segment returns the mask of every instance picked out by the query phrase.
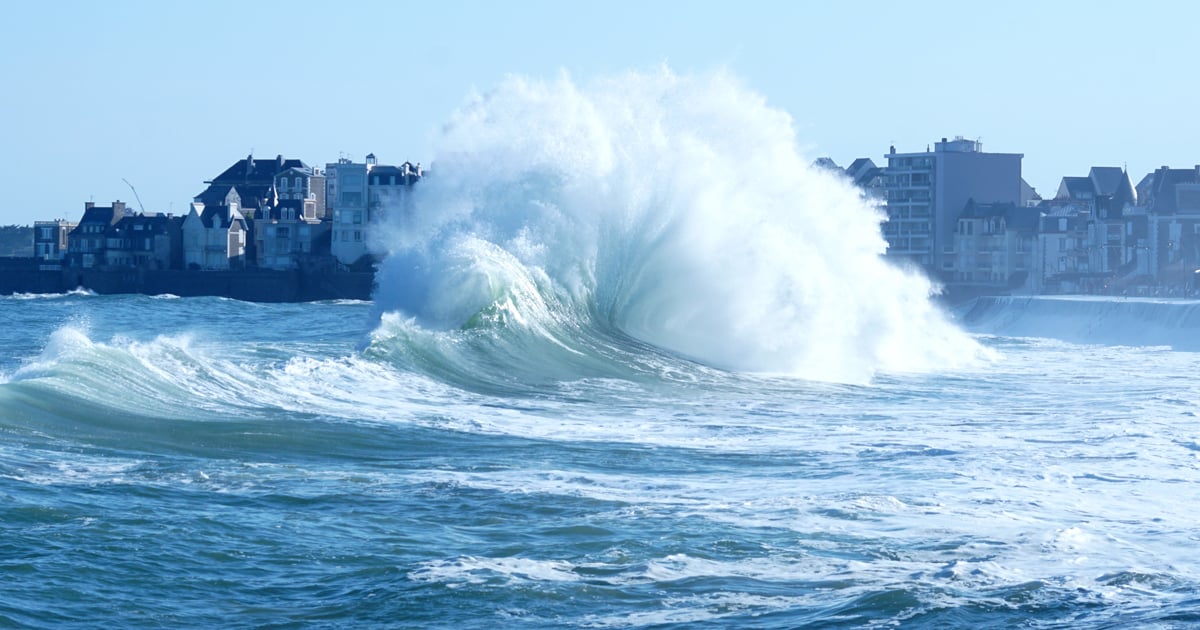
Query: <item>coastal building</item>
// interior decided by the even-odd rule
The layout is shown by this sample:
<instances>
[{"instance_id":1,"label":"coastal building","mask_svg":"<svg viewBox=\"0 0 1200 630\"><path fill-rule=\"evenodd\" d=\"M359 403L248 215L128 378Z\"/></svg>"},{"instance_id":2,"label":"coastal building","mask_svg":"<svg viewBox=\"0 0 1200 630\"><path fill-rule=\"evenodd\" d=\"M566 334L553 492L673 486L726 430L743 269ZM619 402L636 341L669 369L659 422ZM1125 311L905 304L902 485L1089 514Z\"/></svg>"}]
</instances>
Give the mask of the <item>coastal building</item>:
<instances>
[{"instance_id":1,"label":"coastal building","mask_svg":"<svg viewBox=\"0 0 1200 630\"><path fill-rule=\"evenodd\" d=\"M1087 177L1063 177L1054 200L1075 204L1089 214L1087 243L1088 267L1092 273L1112 279L1118 279L1137 270L1138 252L1147 249L1147 225L1145 212L1137 212L1137 193L1126 171L1117 167L1092 167Z\"/></svg>"},{"instance_id":2,"label":"coastal building","mask_svg":"<svg viewBox=\"0 0 1200 630\"><path fill-rule=\"evenodd\" d=\"M209 186L192 200L209 206L222 205L230 190L236 190L240 200L240 212L248 218L253 217L257 209L274 207L281 199L312 199L318 218L325 217L324 177L320 172L298 159L286 159L279 155L272 159L257 159L250 155L238 161L211 180L204 181Z\"/></svg>"},{"instance_id":3,"label":"coastal building","mask_svg":"<svg viewBox=\"0 0 1200 630\"><path fill-rule=\"evenodd\" d=\"M379 165L375 154L368 154L364 162L357 163L345 158L326 165L326 199L332 215L331 240L331 252L340 264L347 266L364 266L370 263L369 239L374 225L395 212L411 214L411 190L414 183L420 180L423 174L419 164L404 163L399 166Z\"/></svg>"},{"instance_id":4,"label":"coastal building","mask_svg":"<svg viewBox=\"0 0 1200 630\"><path fill-rule=\"evenodd\" d=\"M955 237L958 217L970 199L983 204L1002 203L1023 204L1028 193L1021 177L1022 154L984 153L980 141L957 138L936 143L932 151L898 154L893 146L887 155L888 164L884 171L887 220L883 227L890 257L910 260L923 267L933 278L952 281L956 262Z\"/></svg>"},{"instance_id":5,"label":"coastal building","mask_svg":"<svg viewBox=\"0 0 1200 630\"><path fill-rule=\"evenodd\" d=\"M1037 206L1040 215L1031 288L1034 293L1072 293L1093 288L1096 280L1091 272L1088 235L1088 227L1091 222L1090 206L1068 199L1045 200Z\"/></svg>"},{"instance_id":6,"label":"coastal building","mask_svg":"<svg viewBox=\"0 0 1200 630\"><path fill-rule=\"evenodd\" d=\"M846 174L856 186L862 190L868 198L877 201L882 201L886 199L887 192L886 187L886 175L884 169L879 167L869 158L857 158L845 170Z\"/></svg>"},{"instance_id":7,"label":"coastal building","mask_svg":"<svg viewBox=\"0 0 1200 630\"><path fill-rule=\"evenodd\" d=\"M115 200L111 206L97 206L92 202L86 202L84 213L76 227L69 232L67 251L63 262L71 267L90 268L105 265L105 253L108 243L107 236L109 229L124 217L126 212L126 204Z\"/></svg>"},{"instance_id":8,"label":"coastal building","mask_svg":"<svg viewBox=\"0 0 1200 630\"><path fill-rule=\"evenodd\" d=\"M254 237L256 242L257 266L269 269L291 269L299 267L302 260L321 252L328 253L329 223L321 221L317 216L316 204L309 198L291 198L281 201L273 208L262 210L254 221Z\"/></svg>"},{"instance_id":9,"label":"coastal building","mask_svg":"<svg viewBox=\"0 0 1200 630\"><path fill-rule=\"evenodd\" d=\"M1040 215L1040 209L1010 202L1002 203L979 204L970 199L958 219L955 236L956 259L954 284L982 289L1015 290L1026 287L1030 282L1031 273L1035 268L1035 255Z\"/></svg>"},{"instance_id":10,"label":"coastal building","mask_svg":"<svg viewBox=\"0 0 1200 630\"><path fill-rule=\"evenodd\" d=\"M375 223L391 219L402 222L411 218L413 211L411 193L414 185L423 176L420 167L407 161L398 166L378 165L368 174L368 223Z\"/></svg>"},{"instance_id":11,"label":"coastal building","mask_svg":"<svg viewBox=\"0 0 1200 630\"><path fill-rule=\"evenodd\" d=\"M186 269L201 270L223 270L243 267L246 262L249 227L236 199L236 192L231 191L228 198L230 203L208 206L201 202L192 202L191 208L182 225L183 263Z\"/></svg>"},{"instance_id":12,"label":"coastal building","mask_svg":"<svg viewBox=\"0 0 1200 630\"><path fill-rule=\"evenodd\" d=\"M34 221L34 256L40 260L43 267L49 266L60 267L69 246L69 234L79 224L63 219L47 221Z\"/></svg>"},{"instance_id":13,"label":"coastal building","mask_svg":"<svg viewBox=\"0 0 1200 630\"><path fill-rule=\"evenodd\" d=\"M873 161L868 158L857 158L847 167L843 169L831 157L822 157L813 161L812 166L821 169L843 175L850 179L864 194L868 198L875 201L881 201L886 198L885 175L884 169L876 166Z\"/></svg>"},{"instance_id":14,"label":"coastal building","mask_svg":"<svg viewBox=\"0 0 1200 630\"><path fill-rule=\"evenodd\" d=\"M1200 270L1200 165L1190 169L1174 169L1164 166L1150 174L1139 184L1137 192L1144 201L1143 206L1149 222L1147 244L1151 261L1149 271L1160 283L1176 287L1195 288Z\"/></svg>"},{"instance_id":15,"label":"coastal building","mask_svg":"<svg viewBox=\"0 0 1200 630\"><path fill-rule=\"evenodd\" d=\"M182 228L183 218L157 213L148 214L138 213L126 215L110 227L105 234L104 265L111 267L126 267L148 269L178 269L182 267Z\"/></svg>"},{"instance_id":16,"label":"coastal building","mask_svg":"<svg viewBox=\"0 0 1200 630\"><path fill-rule=\"evenodd\" d=\"M365 236L368 222L368 204L367 175L376 164L375 154L369 154L364 162L358 163L346 158L339 158L338 162L326 164L326 203L332 216L331 253L342 265L353 265L367 255Z\"/></svg>"}]
</instances>

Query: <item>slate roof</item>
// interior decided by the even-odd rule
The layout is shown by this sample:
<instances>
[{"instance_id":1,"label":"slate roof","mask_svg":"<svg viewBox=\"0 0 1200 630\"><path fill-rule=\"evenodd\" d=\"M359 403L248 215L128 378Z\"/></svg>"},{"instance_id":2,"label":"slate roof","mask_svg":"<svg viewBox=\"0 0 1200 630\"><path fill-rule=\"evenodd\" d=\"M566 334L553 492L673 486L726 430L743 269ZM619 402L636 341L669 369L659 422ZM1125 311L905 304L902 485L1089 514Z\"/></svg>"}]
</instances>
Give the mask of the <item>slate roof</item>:
<instances>
[{"instance_id":1,"label":"slate roof","mask_svg":"<svg viewBox=\"0 0 1200 630\"><path fill-rule=\"evenodd\" d=\"M873 161L869 158L857 158L845 169L848 174L853 175L866 169L873 169L877 168Z\"/></svg>"},{"instance_id":2,"label":"slate roof","mask_svg":"<svg viewBox=\"0 0 1200 630\"><path fill-rule=\"evenodd\" d=\"M1175 187L1180 184L1200 183L1200 174L1197 169L1173 169L1163 166L1147 177L1152 177L1148 191L1146 202L1156 214L1170 214L1176 212L1176 200Z\"/></svg>"},{"instance_id":3,"label":"slate roof","mask_svg":"<svg viewBox=\"0 0 1200 630\"><path fill-rule=\"evenodd\" d=\"M171 223L171 218L161 214L136 214L123 217L109 228L107 234L113 236L119 236L138 231L135 226L142 225L140 232L144 234L162 234L167 232Z\"/></svg>"},{"instance_id":4,"label":"slate roof","mask_svg":"<svg viewBox=\"0 0 1200 630\"><path fill-rule=\"evenodd\" d=\"M204 203L206 206L210 205L214 206L226 204L229 198L229 192L234 191L237 195L239 204L241 203L240 194L237 190L236 186L229 184L212 184L193 200Z\"/></svg>"},{"instance_id":5,"label":"slate roof","mask_svg":"<svg viewBox=\"0 0 1200 630\"><path fill-rule=\"evenodd\" d=\"M841 167L837 165L833 159L829 157L820 157L812 162L811 166L832 170L842 171Z\"/></svg>"},{"instance_id":6,"label":"slate roof","mask_svg":"<svg viewBox=\"0 0 1200 630\"><path fill-rule=\"evenodd\" d=\"M392 185L389 177L395 176L395 185L403 184L411 185L420 179L417 169L410 163L406 162L399 166L382 165L372 168L369 175L369 185Z\"/></svg>"},{"instance_id":7,"label":"slate roof","mask_svg":"<svg viewBox=\"0 0 1200 630\"><path fill-rule=\"evenodd\" d=\"M1094 193L1098 196L1104 195L1109 196L1114 195L1120 186L1121 182L1125 178L1123 169L1116 167L1091 167L1088 178L1093 182Z\"/></svg>"},{"instance_id":8,"label":"slate roof","mask_svg":"<svg viewBox=\"0 0 1200 630\"><path fill-rule=\"evenodd\" d=\"M300 199L282 199L276 206L272 207L262 208L263 213L255 220L271 220L278 221L283 220L282 215L284 209L290 209L294 211L294 220L301 221L312 222L312 220L306 220L304 216L305 203L314 203L310 200Z\"/></svg>"},{"instance_id":9,"label":"slate roof","mask_svg":"<svg viewBox=\"0 0 1200 630\"><path fill-rule=\"evenodd\" d=\"M1093 181L1088 177L1063 177L1059 189L1057 196L1060 198L1081 199L1088 199L1095 197L1095 189Z\"/></svg>"},{"instance_id":10,"label":"slate roof","mask_svg":"<svg viewBox=\"0 0 1200 630\"><path fill-rule=\"evenodd\" d=\"M314 174L311 168L305 167L288 167L275 174L275 176L295 176L312 177Z\"/></svg>"},{"instance_id":11,"label":"slate roof","mask_svg":"<svg viewBox=\"0 0 1200 630\"><path fill-rule=\"evenodd\" d=\"M1114 192L1113 197L1114 202L1127 203L1131 205L1137 205L1138 201L1138 195L1127 172L1123 169L1120 183L1117 190Z\"/></svg>"},{"instance_id":12,"label":"slate roof","mask_svg":"<svg viewBox=\"0 0 1200 630\"><path fill-rule=\"evenodd\" d=\"M124 210L117 211L111 206L94 206L90 208L86 208L78 224L100 224L111 225L121 219L124 215Z\"/></svg>"},{"instance_id":13,"label":"slate roof","mask_svg":"<svg viewBox=\"0 0 1200 630\"><path fill-rule=\"evenodd\" d=\"M277 174L285 170L293 168L299 168L307 170L310 175L313 170L300 159L285 159L280 155L273 159L256 159L251 156L240 160L209 182L214 184L265 183L271 182Z\"/></svg>"},{"instance_id":14,"label":"slate roof","mask_svg":"<svg viewBox=\"0 0 1200 630\"><path fill-rule=\"evenodd\" d=\"M238 161L215 178L207 182L209 186L194 199L208 204L225 204L225 195L230 188L236 188L241 197L241 205L245 207L258 208L273 202L275 178L283 172L296 170L298 174L312 177L314 173L313 169L299 159L285 159L281 156L271 159L257 159L249 156Z\"/></svg>"},{"instance_id":15,"label":"slate roof","mask_svg":"<svg viewBox=\"0 0 1200 630\"><path fill-rule=\"evenodd\" d=\"M1042 211L1036 207L1019 206L1011 202L980 204L971 199L966 204L959 218L968 218L981 219L997 217L1004 217L1007 230L1011 230L1032 232L1037 230Z\"/></svg>"},{"instance_id":16,"label":"slate roof","mask_svg":"<svg viewBox=\"0 0 1200 630\"><path fill-rule=\"evenodd\" d=\"M206 206L200 216L203 225L207 228L211 228L218 227L223 229L227 229L232 226L234 222L241 223L243 230L245 227L245 220L242 214L238 211L234 210L228 205L218 205L216 206Z\"/></svg>"},{"instance_id":17,"label":"slate roof","mask_svg":"<svg viewBox=\"0 0 1200 630\"><path fill-rule=\"evenodd\" d=\"M1006 212L1005 216L1007 228L1019 231L1032 232L1036 232L1038 228L1041 216L1040 210L1036 207L1018 206L1008 203L1009 207Z\"/></svg>"}]
</instances>

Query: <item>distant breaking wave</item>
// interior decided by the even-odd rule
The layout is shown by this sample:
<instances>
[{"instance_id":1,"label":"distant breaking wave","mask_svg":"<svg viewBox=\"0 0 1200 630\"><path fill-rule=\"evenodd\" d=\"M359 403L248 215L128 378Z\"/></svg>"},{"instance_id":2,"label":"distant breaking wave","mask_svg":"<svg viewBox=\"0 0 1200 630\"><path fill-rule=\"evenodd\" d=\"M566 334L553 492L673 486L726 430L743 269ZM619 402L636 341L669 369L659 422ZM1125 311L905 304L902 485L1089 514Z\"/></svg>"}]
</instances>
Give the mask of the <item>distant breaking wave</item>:
<instances>
[{"instance_id":1,"label":"distant breaking wave","mask_svg":"<svg viewBox=\"0 0 1200 630\"><path fill-rule=\"evenodd\" d=\"M942 370L978 360L984 351L931 303L932 284L921 275L886 264L878 211L848 182L815 168L798 152L791 119L725 73L685 77L663 70L631 73L580 85L565 76L547 82L513 76L491 91L474 97L446 124L431 173L416 189L412 214L395 211L373 246L386 254L375 299L383 318L371 351L431 369L475 370L459 361L493 362L503 369L550 375L622 374L633 357L660 354L727 370L789 374L810 379L865 383L877 372Z\"/></svg>"}]
</instances>

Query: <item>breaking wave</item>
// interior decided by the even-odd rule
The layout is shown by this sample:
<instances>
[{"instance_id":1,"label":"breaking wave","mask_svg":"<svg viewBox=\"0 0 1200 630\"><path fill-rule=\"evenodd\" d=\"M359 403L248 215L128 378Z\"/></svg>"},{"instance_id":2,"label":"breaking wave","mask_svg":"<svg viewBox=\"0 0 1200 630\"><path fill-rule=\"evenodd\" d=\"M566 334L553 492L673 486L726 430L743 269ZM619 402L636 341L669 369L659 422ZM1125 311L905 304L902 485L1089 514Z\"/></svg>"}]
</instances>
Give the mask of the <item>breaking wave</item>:
<instances>
[{"instance_id":1,"label":"breaking wave","mask_svg":"<svg viewBox=\"0 0 1200 630\"><path fill-rule=\"evenodd\" d=\"M885 263L879 211L845 180L811 166L797 148L791 119L728 75L679 76L663 68L579 84L564 76L548 81L514 77L468 101L443 130L433 171L414 191L413 211L393 211L373 246L384 255L375 300L382 317L373 351L457 369L475 369L446 356L474 343L479 359L515 369L565 376L626 371L631 355L685 359L720 370L794 375L802 378L856 383L869 381L877 372L939 371L979 360L984 352L929 299L935 289L924 276ZM390 344L424 336L429 353L419 358Z\"/></svg>"}]
</instances>

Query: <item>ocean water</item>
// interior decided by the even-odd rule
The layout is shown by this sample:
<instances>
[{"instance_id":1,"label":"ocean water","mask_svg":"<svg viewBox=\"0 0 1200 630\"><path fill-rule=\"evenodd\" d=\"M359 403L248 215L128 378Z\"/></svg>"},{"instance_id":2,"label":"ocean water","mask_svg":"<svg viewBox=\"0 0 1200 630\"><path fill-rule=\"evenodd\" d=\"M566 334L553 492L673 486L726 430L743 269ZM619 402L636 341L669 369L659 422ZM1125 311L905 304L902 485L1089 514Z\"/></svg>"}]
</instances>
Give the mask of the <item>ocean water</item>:
<instances>
[{"instance_id":1,"label":"ocean water","mask_svg":"<svg viewBox=\"0 0 1200 630\"><path fill-rule=\"evenodd\" d=\"M0 296L0 627L822 628L1173 628L1200 625L1198 367L1200 304L1181 301L988 298L948 311L931 301L929 281L883 262L877 210L840 179L808 168L787 118L729 76L679 77L666 70L581 83L516 78L470 100L447 125L435 168L406 207L392 209L375 245L385 256L371 302L260 304L216 298L70 295Z\"/></svg>"}]
</instances>

